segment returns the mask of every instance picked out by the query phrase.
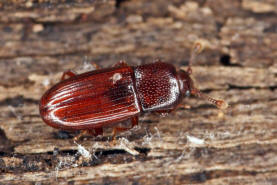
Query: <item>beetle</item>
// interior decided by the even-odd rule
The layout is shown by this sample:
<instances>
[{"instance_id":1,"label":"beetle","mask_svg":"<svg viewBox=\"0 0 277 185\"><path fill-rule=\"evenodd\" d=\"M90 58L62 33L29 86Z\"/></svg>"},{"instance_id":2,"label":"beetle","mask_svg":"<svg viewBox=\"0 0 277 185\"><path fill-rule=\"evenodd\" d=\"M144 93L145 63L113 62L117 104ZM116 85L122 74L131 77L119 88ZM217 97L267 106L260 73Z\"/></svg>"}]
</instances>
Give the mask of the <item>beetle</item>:
<instances>
[{"instance_id":1,"label":"beetle","mask_svg":"<svg viewBox=\"0 0 277 185\"><path fill-rule=\"evenodd\" d=\"M192 50L188 68L187 70L178 70L171 64L159 61L153 63L136 66L130 66L124 62L120 62L110 68L96 70L77 75L70 71L64 73L61 81L48 90L41 98L39 107L41 116L45 123L55 128L66 130L80 130L85 131L95 136L103 134L103 128L113 126L113 136L118 132L126 130L131 128L118 127L114 126L115 123L119 123L131 119L132 127L138 124L138 118L141 113L150 112L169 113L176 109L184 97L191 95L195 95L203 98L214 104L219 108L224 109L229 105L222 100L217 100L203 94L195 87L191 76L192 72L191 63L195 60L195 56L202 50L202 44L196 43ZM70 78L64 79L67 74Z\"/></svg>"}]
</instances>

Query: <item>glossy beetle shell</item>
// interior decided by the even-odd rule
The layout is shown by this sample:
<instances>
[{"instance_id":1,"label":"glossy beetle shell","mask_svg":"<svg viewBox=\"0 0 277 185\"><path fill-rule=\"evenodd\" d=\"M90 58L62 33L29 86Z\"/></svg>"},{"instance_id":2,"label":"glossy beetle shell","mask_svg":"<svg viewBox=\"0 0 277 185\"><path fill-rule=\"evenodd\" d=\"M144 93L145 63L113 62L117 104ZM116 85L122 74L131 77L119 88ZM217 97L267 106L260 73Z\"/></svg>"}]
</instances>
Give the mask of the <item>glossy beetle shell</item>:
<instances>
[{"instance_id":1,"label":"glossy beetle shell","mask_svg":"<svg viewBox=\"0 0 277 185\"><path fill-rule=\"evenodd\" d=\"M42 96L40 104L40 113L44 121L52 127L69 130L87 130L105 127L128 119L136 117L142 112L155 111L171 111L178 105L182 98L180 80L176 71L175 67L170 64L159 62L133 67L125 65L112 68L97 70L74 76L57 84L50 89Z\"/></svg>"},{"instance_id":2,"label":"glossy beetle shell","mask_svg":"<svg viewBox=\"0 0 277 185\"><path fill-rule=\"evenodd\" d=\"M40 106L40 112L44 121L51 126L63 129L81 129L98 128L106 125L110 123L119 122L136 115L140 112L140 108L138 104L133 81L133 69L130 67L122 67L118 68L114 68L92 71L72 77L57 84L45 93L41 99Z\"/></svg>"}]
</instances>

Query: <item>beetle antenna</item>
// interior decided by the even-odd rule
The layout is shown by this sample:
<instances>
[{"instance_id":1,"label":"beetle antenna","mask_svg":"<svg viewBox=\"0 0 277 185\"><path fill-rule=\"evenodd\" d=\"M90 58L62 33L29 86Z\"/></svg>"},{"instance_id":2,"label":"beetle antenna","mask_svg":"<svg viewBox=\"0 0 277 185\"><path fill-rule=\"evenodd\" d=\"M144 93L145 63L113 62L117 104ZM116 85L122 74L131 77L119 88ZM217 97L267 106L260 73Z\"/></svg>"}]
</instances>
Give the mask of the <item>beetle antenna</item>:
<instances>
[{"instance_id":1,"label":"beetle antenna","mask_svg":"<svg viewBox=\"0 0 277 185\"><path fill-rule=\"evenodd\" d=\"M188 68L187 70L188 74L192 74L192 69L191 67L193 62L194 64L196 57L203 49L203 45L199 42L195 42L193 47L192 48L190 56L190 59L188 64Z\"/></svg>"},{"instance_id":2,"label":"beetle antenna","mask_svg":"<svg viewBox=\"0 0 277 185\"><path fill-rule=\"evenodd\" d=\"M193 94L199 97L209 101L210 102L216 106L220 109L226 109L228 107L228 103L227 103L223 100L217 100L209 96L204 94L199 90L195 88L194 87L191 91L191 94Z\"/></svg>"}]
</instances>

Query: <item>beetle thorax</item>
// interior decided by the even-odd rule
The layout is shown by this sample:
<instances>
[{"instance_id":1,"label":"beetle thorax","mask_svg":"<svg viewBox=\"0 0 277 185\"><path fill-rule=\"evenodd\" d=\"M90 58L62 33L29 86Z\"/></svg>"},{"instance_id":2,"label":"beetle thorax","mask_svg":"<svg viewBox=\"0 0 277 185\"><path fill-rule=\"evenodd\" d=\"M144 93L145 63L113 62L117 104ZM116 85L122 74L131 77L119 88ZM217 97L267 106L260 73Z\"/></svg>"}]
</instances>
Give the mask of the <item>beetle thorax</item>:
<instances>
[{"instance_id":1,"label":"beetle thorax","mask_svg":"<svg viewBox=\"0 0 277 185\"><path fill-rule=\"evenodd\" d=\"M175 67L170 64L165 63L161 62L155 62L157 63L148 64L137 67L134 69L135 75L135 82L139 100L143 111L152 111L172 109L177 103L178 105L181 94L179 88L179 84L177 78L177 73Z\"/></svg>"}]
</instances>

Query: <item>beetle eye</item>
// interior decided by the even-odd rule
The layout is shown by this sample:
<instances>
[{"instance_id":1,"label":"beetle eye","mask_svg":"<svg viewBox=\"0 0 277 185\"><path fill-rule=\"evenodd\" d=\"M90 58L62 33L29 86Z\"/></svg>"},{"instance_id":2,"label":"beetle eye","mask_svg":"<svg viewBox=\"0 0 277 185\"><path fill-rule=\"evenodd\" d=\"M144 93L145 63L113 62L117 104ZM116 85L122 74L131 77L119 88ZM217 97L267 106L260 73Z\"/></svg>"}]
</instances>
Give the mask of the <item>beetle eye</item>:
<instances>
[{"instance_id":1,"label":"beetle eye","mask_svg":"<svg viewBox=\"0 0 277 185\"><path fill-rule=\"evenodd\" d=\"M185 94L188 98L189 97L191 93L190 92L188 89Z\"/></svg>"}]
</instances>

